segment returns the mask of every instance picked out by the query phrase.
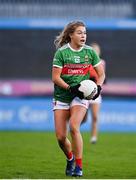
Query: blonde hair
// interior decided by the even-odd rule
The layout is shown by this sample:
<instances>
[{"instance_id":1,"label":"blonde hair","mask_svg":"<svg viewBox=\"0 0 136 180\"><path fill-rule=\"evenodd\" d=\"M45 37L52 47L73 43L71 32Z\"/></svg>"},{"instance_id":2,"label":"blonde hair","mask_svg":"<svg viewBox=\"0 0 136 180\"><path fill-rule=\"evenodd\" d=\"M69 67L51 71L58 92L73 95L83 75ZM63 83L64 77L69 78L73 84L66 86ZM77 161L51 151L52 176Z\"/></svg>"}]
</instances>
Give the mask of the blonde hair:
<instances>
[{"instance_id":1,"label":"blonde hair","mask_svg":"<svg viewBox=\"0 0 136 180\"><path fill-rule=\"evenodd\" d=\"M58 36L57 35L55 41L54 39L54 43L57 49L58 48L59 48L68 43L71 41L70 34L72 34L75 30L77 27L81 26L85 27L85 24L83 22L79 21L75 21L71 22L65 26L65 27L62 31Z\"/></svg>"}]
</instances>

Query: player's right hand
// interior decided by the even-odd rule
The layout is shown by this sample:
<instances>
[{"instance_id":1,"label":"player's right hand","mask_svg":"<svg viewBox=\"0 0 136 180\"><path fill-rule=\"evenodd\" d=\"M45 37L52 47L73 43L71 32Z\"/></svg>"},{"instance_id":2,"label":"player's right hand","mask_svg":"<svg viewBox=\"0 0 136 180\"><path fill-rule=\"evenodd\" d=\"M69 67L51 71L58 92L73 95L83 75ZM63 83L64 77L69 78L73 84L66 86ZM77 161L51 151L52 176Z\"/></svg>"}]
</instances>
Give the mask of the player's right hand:
<instances>
[{"instance_id":1,"label":"player's right hand","mask_svg":"<svg viewBox=\"0 0 136 180\"><path fill-rule=\"evenodd\" d=\"M83 93L84 92L79 91L80 84L77 85L69 87L69 92L70 90L71 94L73 94L81 99L83 99L84 98Z\"/></svg>"}]
</instances>

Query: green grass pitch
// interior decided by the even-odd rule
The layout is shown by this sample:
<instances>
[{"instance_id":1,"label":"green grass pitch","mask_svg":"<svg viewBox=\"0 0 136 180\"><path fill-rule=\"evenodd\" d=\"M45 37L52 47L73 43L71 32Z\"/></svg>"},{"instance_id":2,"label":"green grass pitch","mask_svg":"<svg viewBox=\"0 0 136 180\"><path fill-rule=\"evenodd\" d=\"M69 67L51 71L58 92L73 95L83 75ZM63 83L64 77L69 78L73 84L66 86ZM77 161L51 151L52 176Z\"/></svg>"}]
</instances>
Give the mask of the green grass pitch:
<instances>
[{"instance_id":1,"label":"green grass pitch","mask_svg":"<svg viewBox=\"0 0 136 180\"><path fill-rule=\"evenodd\" d=\"M55 134L52 132L6 132L2 131L0 134L0 178L3 179L10 179L8 178L17 179L65 179L67 178L64 173L66 161L64 156L61 150L60 150L56 141ZM83 166L83 179L132 179L136 178L136 133L99 133L99 140L97 144L93 145L89 143L89 132L83 132L84 147Z\"/></svg>"}]
</instances>

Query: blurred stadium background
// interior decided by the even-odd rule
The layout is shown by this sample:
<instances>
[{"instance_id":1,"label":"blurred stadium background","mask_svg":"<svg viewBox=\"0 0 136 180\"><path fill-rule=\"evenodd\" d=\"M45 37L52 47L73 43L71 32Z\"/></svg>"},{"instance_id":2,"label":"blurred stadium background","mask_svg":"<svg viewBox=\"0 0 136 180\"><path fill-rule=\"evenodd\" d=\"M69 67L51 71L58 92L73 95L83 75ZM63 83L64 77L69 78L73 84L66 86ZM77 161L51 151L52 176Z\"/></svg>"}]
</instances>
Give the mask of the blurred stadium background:
<instances>
[{"instance_id":1,"label":"blurred stadium background","mask_svg":"<svg viewBox=\"0 0 136 180\"><path fill-rule=\"evenodd\" d=\"M136 0L49 0L0 0L0 130L54 130L52 107L52 101L53 85L51 81L51 75L52 61L55 50L53 43L55 37L68 22L72 20L82 20L86 23L88 36L87 44L95 41L99 43L102 49L102 56L106 61L106 69L107 83L103 87L103 100L100 117L100 131L136 131L136 73L136 63L135 59L136 55ZM87 123L80 128L85 131L91 130L90 129L91 118L89 116Z\"/></svg>"}]
</instances>

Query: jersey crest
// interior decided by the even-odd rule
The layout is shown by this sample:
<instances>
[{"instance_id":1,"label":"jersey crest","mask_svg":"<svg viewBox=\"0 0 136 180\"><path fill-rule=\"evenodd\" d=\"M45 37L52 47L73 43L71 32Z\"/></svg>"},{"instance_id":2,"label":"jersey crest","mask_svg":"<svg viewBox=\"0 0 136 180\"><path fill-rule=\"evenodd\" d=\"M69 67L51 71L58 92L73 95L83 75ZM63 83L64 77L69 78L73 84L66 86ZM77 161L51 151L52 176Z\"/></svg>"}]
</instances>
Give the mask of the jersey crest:
<instances>
[{"instance_id":1,"label":"jersey crest","mask_svg":"<svg viewBox=\"0 0 136 180\"><path fill-rule=\"evenodd\" d=\"M85 59L84 57L85 61L85 63L89 62L89 58L88 55L85 55Z\"/></svg>"},{"instance_id":2,"label":"jersey crest","mask_svg":"<svg viewBox=\"0 0 136 180\"><path fill-rule=\"evenodd\" d=\"M74 59L75 63L80 63L80 56L74 56Z\"/></svg>"}]
</instances>

